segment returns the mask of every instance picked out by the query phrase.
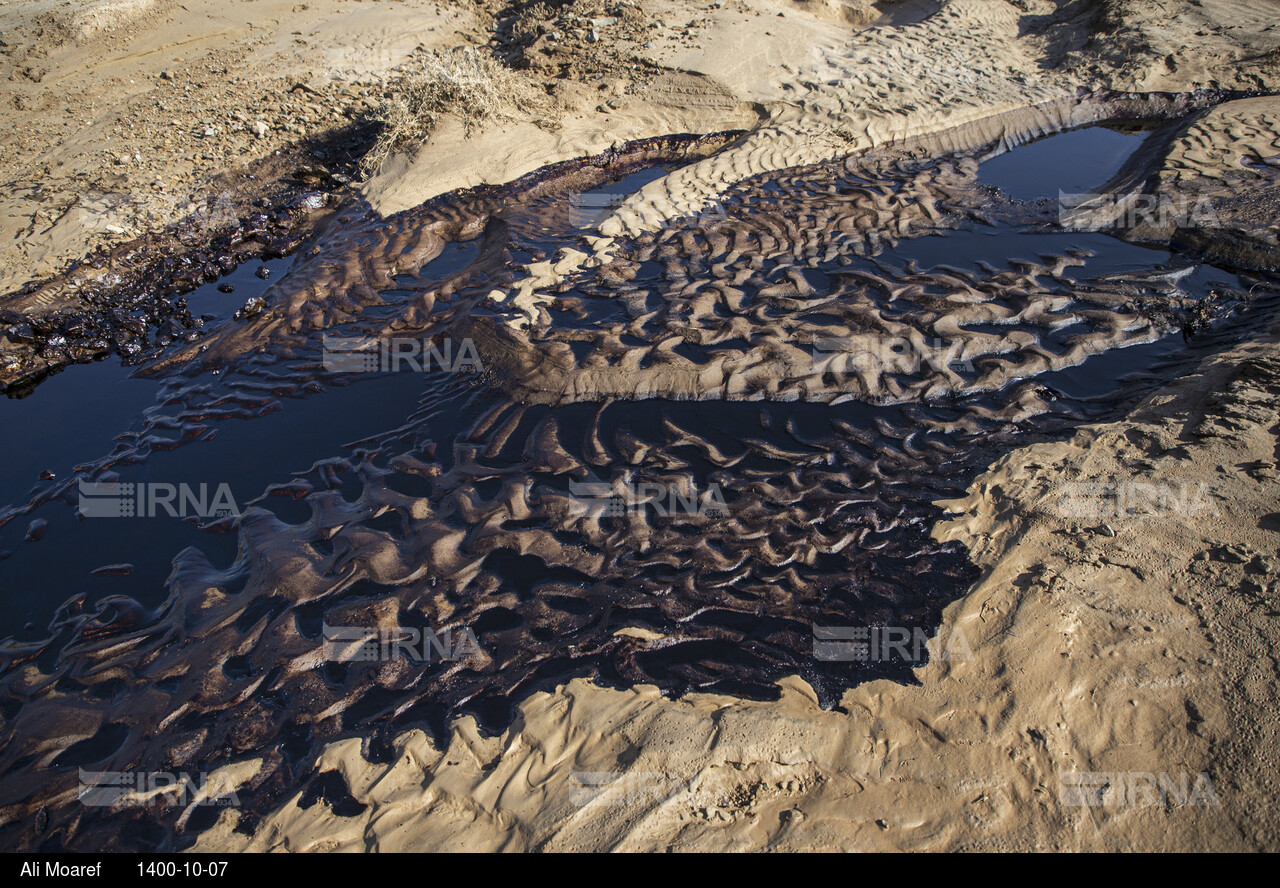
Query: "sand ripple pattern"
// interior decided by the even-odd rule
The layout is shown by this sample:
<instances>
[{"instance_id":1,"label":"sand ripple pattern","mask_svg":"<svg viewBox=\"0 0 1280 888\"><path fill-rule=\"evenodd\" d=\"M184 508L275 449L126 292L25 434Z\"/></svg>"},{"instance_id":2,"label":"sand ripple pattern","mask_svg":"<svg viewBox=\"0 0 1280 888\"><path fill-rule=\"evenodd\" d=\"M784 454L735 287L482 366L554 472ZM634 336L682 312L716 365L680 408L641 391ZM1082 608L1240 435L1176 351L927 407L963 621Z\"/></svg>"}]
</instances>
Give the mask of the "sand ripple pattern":
<instances>
[{"instance_id":1,"label":"sand ripple pattern","mask_svg":"<svg viewBox=\"0 0 1280 888\"><path fill-rule=\"evenodd\" d=\"M43 641L0 644L0 691L8 734L0 752L5 818L19 826L44 807L50 826L39 835L11 826L8 846L173 847L209 825L217 810L89 809L76 802L77 768L198 772L230 763L244 766L237 792L246 824L309 781L320 744L359 734L370 762L394 755L393 737L416 725L443 736L450 719L467 712L492 732L508 725L522 699L581 675L615 686L653 684L674 695L700 689L770 699L781 676L800 673L830 706L847 686L877 675L911 680L909 662L828 662L814 657L813 625L892 625L930 630L976 575L959 545L930 540L938 499L957 495L993 454L1028 437L1066 430L1096 409L1057 395L1030 377L1174 328L1188 294L1150 280L1072 276L1090 261L1084 252L972 269L926 269L888 261L894 246L962 223L1016 212L983 196L965 156L932 161L901 150L811 166L736 185L717 211L615 244L607 262L578 249L597 235L579 194L657 162L687 162L725 143L722 137L653 143L543 172L509 187L457 194L384 222L355 207L271 289L268 310L159 361L150 371L167 379L161 409L85 475L100 479L158 450L198 439L219 419L269 412L276 398L318 396L340 380L323 368L324 335L472 337L485 367L481 376L424 375L425 396L400 426L308 467L214 530L237 535L235 562L220 569L195 547L176 554L163 603L154 609L123 598L64 603ZM479 644L459 658L340 663L325 654L325 627L470 631ZM919 345L924 359L904 368L862 361L868 345L888 339ZM466 267L440 272L431 264L462 243L475 249ZM688 506L669 506L635 490L680 491ZM531 291L520 288L539 264L555 284ZM845 341L832 366L817 338ZM66 481L44 499L70 496Z\"/></svg>"}]
</instances>

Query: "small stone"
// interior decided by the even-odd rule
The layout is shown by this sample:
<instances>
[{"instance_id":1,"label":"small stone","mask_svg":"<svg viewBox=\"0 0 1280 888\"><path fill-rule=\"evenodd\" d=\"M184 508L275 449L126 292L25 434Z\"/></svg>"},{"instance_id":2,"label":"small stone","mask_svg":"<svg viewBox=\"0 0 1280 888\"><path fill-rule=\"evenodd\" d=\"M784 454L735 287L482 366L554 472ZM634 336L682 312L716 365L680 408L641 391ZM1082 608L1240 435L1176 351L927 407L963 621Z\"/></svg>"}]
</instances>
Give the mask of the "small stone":
<instances>
[{"instance_id":1,"label":"small stone","mask_svg":"<svg viewBox=\"0 0 1280 888\"><path fill-rule=\"evenodd\" d=\"M1212 548L1208 553L1211 560L1234 564L1243 564L1251 561L1250 552L1242 545L1223 545Z\"/></svg>"},{"instance_id":2,"label":"small stone","mask_svg":"<svg viewBox=\"0 0 1280 888\"><path fill-rule=\"evenodd\" d=\"M216 136L216 130L211 126L205 128L203 132L203 138L209 138Z\"/></svg>"},{"instance_id":3,"label":"small stone","mask_svg":"<svg viewBox=\"0 0 1280 888\"><path fill-rule=\"evenodd\" d=\"M252 123L250 127L255 136L259 138L265 137L269 131L268 125L263 120L257 120Z\"/></svg>"},{"instance_id":4,"label":"small stone","mask_svg":"<svg viewBox=\"0 0 1280 888\"><path fill-rule=\"evenodd\" d=\"M247 300L242 308L235 315L237 319L241 319L254 317L262 313L266 306L265 300L260 297L256 296Z\"/></svg>"},{"instance_id":5,"label":"small stone","mask_svg":"<svg viewBox=\"0 0 1280 888\"><path fill-rule=\"evenodd\" d=\"M322 208L326 202L326 196L322 193L313 191L304 193L290 203L290 206L305 210L312 211Z\"/></svg>"},{"instance_id":6,"label":"small stone","mask_svg":"<svg viewBox=\"0 0 1280 888\"><path fill-rule=\"evenodd\" d=\"M217 286L217 290L222 293L233 293L236 287L230 283L219 283Z\"/></svg>"},{"instance_id":7,"label":"small stone","mask_svg":"<svg viewBox=\"0 0 1280 888\"><path fill-rule=\"evenodd\" d=\"M255 272L255 276L263 280L267 280L270 276L271 272L269 268L265 266L260 266Z\"/></svg>"}]
</instances>

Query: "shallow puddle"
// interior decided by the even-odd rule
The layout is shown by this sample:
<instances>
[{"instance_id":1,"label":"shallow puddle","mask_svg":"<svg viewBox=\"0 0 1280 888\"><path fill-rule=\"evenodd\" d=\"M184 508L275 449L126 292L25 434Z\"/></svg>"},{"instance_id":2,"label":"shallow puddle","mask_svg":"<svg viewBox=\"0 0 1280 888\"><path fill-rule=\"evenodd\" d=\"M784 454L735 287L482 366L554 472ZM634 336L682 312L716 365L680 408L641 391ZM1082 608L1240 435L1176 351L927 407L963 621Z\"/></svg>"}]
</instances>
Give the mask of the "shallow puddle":
<instances>
[{"instance_id":1,"label":"shallow puddle","mask_svg":"<svg viewBox=\"0 0 1280 888\"><path fill-rule=\"evenodd\" d=\"M1099 235L1035 231L1003 220L986 223L973 159L878 158L794 170L732 188L715 218L677 220L554 283L524 316L497 296L517 289L530 264L588 248L581 238L627 195L666 172L662 166L581 172L575 182L439 202L384 221L354 212L309 255L269 265L265 281L252 262L188 297L193 310L219 319L201 343L175 346L131 378L115 365L72 369L6 409L0 613L15 630L0 648L0 695L16 741L0 753L0 767L30 805L75 787L75 767L205 767L250 755L266 755L266 777L240 800L249 812L298 790L297 774L326 740L358 733L371 759L385 754L395 733L417 725L440 737L452 717L471 713L486 731L502 730L528 695L581 675L618 687L652 682L671 695L704 690L771 699L780 676L801 674L829 707L849 685L880 676L911 682L918 659L829 659L814 654L819 627L902 627L927 633L978 575L961 547L931 541L937 500L956 496L1001 452L1106 417L1126 400L1274 315L1274 290L1228 273ZM238 516L81 517L81 482L229 486ZM476 645L463 656L363 660L332 656L327 628L466 632ZM78 835L130 825L130 848L174 841L157 820L128 810L85 820ZM35 765L31 749L59 732L87 738L48 767ZM230 317L254 295L268 304L262 316ZM414 360L388 373L386 344ZM427 359L464 353L478 356L477 367ZM50 443L49 428L81 430Z\"/></svg>"},{"instance_id":2,"label":"shallow puddle","mask_svg":"<svg viewBox=\"0 0 1280 888\"><path fill-rule=\"evenodd\" d=\"M996 187L1012 199L1029 202L1044 199L1058 201L1060 194L1073 195L1091 193L1109 181L1142 144L1148 133L1141 131L1122 131L1099 125L1049 136L1019 147L983 163L979 180L984 184Z\"/></svg>"}]
</instances>

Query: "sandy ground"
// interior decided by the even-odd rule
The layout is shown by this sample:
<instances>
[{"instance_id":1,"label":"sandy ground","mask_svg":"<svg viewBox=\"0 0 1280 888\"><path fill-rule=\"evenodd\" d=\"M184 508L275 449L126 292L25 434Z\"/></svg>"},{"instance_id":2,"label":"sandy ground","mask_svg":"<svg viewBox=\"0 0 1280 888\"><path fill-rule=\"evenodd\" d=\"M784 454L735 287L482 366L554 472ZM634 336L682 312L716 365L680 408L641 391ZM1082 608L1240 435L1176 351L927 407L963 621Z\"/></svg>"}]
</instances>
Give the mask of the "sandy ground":
<instances>
[{"instance_id":1,"label":"sandy ground","mask_svg":"<svg viewBox=\"0 0 1280 888\"><path fill-rule=\"evenodd\" d=\"M535 849L1272 849L1280 847L1276 810L1277 605L1280 520L1275 509L1280 353L1274 329L1151 396L1125 420L1007 455L978 480L935 536L964 542L985 574L969 595L949 607L937 643L952 653L918 670L919 687L873 682L847 692L839 710L825 711L800 679L788 679L776 704L699 695L672 702L648 687L614 692L580 681L530 699L508 733L485 739L464 719L442 749L417 732L402 736L394 765L366 763L357 738L330 746L320 767L341 771L364 812L348 818L295 798L244 836L232 810L199 839L198 850ZM1273 90L1280 67L1280 4L1269 0L1176 0L1157 11L1126 0L961 0L897 3L661 0L618 11L579 0L581 26L555 24L531 42L510 41L497 4L266 2L247 8L224 0L104 0L71 8L51 2L0 4L4 129L0 134L0 292L52 273L103 241L122 240L180 218L214 173L372 108L382 82L425 48L494 41L520 58L520 70L549 100L469 132L461 120L445 120L419 149L395 156L362 192L384 214L460 186L508 180L545 163L605 149L620 140L672 132L750 131L737 146L648 186L605 224L604 234L634 233L703 206L726 186L749 176L950 128L988 139L982 121L1003 120L1010 142L1062 127L1078 88ZM1187 191L1266 176L1278 149L1274 100L1231 103L1195 122L1163 161L1168 188ZM1177 490L1176 504L1082 516L1070 484L1105 484L1126 491ZM1275 215L1237 198L1222 205L1231 232L1274 245ZM1108 791L1082 806L1075 781L1083 771ZM251 779L252 763L239 764L235 780Z\"/></svg>"},{"instance_id":2,"label":"sandy ground","mask_svg":"<svg viewBox=\"0 0 1280 888\"><path fill-rule=\"evenodd\" d=\"M1277 848L1276 706L1280 703L1280 628L1275 620L1280 589L1280 517L1274 510L1280 385L1276 328L1265 340L1236 349L1146 400L1125 421L1084 429L1072 440L1009 453L979 479L934 535L966 542L985 575L969 595L948 608L929 666L918 670L918 688L874 681L847 692L838 711L823 711L804 681L785 680L780 703L755 703L704 694L670 702L650 686L615 692L578 681L528 701L508 733L483 739L469 720L459 721L445 749L416 731L399 738L395 763L372 766L361 757L358 738L330 746L318 764L341 773L364 812L337 818L322 804L302 809L296 799L259 824L252 839L232 831L234 812L199 839L199 850L978 850L1216 850ZM1118 786L1092 806L1073 804L1074 776L1085 772ZM1130 492L1122 505L1078 507L1086 492L1105 483ZM1153 487L1178 504L1156 507Z\"/></svg>"},{"instance_id":3,"label":"sandy ground","mask_svg":"<svg viewBox=\"0 0 1280 888\"><path fill-rule=\"evenodd\" d=\"M753 173L812 160L1069 95L1079 86L1138 90L1265 89L1277 79L1280 31L1271 1L1178 2L1178 11L1155 13L1136 3L975 0L900 0L873 6L863 0L669 0L615 4L576 0L560 18L541 22L542 38L511 50L523 77L549 97L536 108L502 116L470 134L459 120L445 119L422 147L392 159L363 191L376 208L387 214L460 186L510 180L546 163L599 152L618 141L670 133L747 128L756 133L745 146L648 193L646 203L626 208L616 225L625 230L711 197L718 187ZM249 8L224 0L96 0L72 5L49 0L0 2L0 183L0 293L59 271L94 247L126 241L188 216L218 173L269 154L289 142L345 124L373 110L398 72L412 70L415 52L461 45L513 45L499 3L390 2L263 0Z\"/></svg>"},{"instance_id":4,"label":"sandy ground","mask_svg":"<svg viewBox=\"0 0 1280 888\"><path fill-rule=\"evenodd\" d=\"M0 293L53 273L97 246L126 241L189 215L218 173L266 155L303 135L342 125L377 104L377 84L419 46L453 45L475 24L469 10L435 2L354 3L343 0L269 0L249 6L224 0L101 0L73 4L41 1L0 3L0 107L0 183Z\"/></svg>"}]
</instances>

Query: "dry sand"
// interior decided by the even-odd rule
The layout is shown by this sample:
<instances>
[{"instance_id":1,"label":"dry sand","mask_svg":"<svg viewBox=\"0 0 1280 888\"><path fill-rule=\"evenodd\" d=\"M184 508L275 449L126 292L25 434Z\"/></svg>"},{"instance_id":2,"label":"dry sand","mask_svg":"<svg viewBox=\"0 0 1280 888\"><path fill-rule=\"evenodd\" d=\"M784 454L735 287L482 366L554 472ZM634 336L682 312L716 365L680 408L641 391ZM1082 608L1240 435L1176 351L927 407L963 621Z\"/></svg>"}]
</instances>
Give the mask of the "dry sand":
<instances>
[{"instance_id":1,"label":"dry sand","mask_svg":"<svg viewBox=\"0 0 1280 888\"><path fill-rule=\"evenodd\" d=\"M1274 329L1152 395L1125 420L1006 455L977 481L934 536L964 542L985 574L968 596L949 607L939 637L953 657L933 657L914 688L876 681L847 692L838 711L824 711L803 681L788 678L776 704L697 695L671 702L649 687L609 691L579 680L529 699L509 732L486 739L464 718L442 748L415 731L400 738L394 765L368 764L356 738L329 746L319 764L342 773L364 813L338 818L325 806L288 803L244 836L232 810L198 840L197 850L592 849L1277 849L1277 604L1280 540L1276 479L1280 353ZM467 136L462 121L445 121L420 149L394 158L363 190L375 208L388 213L461 185L508 180L547 162L601 150L618 140L678 131L750 130L738 146L650 185L606 223L606 234L636 233L699 207L742 178L947 129L986 139L995 120L1011 143L1071 124L1076 90L1275 89L1280 2L1176 1L1157 13L1127 0L902 2L872 12L864 2L643 3L645 34L624 44L638 62L567 78L537 119L503 119ZM213 169L262 153L375 95L367 84L401 66L414 48L483 41L494 19L483 5L444 9L431 3L255 3L255 24L229 1L104 0L72 14L56 3L0 4L7 74L4 150L0 291L57 269L103 237L119 237L178 218ZM1268 172L1277 149L1274 101L1231 103L1195 122L1161 161L1169 189L1195 189ZM1083 521L1063 512L1063 483L1099 481L1197 491L1196 509ZM1075 771L1190 777L1187 803L1067 805L1060 778ZM1223 205L1233 231L1275 245L1275 217L1241 201ZM543 271L554 279L588 258L583 252ZM250 101L236 75L270 98Z\"/></svg>"},{"instance_id":2,"label":"dry sand","mask_svg":"<svg viewBox=\"0 0 1280 888\"><path fill-rule=\"evenodd\" d=\"M507 181L546 163L598 152L618 141L670 133L746 128L755 134L741 149L646 191L645 200L622 211L616 226L629 229L713 197L716 188L749 174L818 159L1073 94L1079 86L1139 90L1266 89L1276 80L1280 32L1273 2L1183 2L1157 15L1139 3L976 0L901 0L874 7L860 0L722 0L718 3L658 0L632 5L636 20L601 15L597 44L563 33L558 56L537 52L522 76L551 96L551 103L522 115L507 115L470 134L459 120L445 119L422 148L394 158L363 190L376 208L387 214L460 186ZM82 3L0 2L0 77L4 79L0 150L0 293L56 272L97 246L126 241L190 215L216 175L307 135L322 134L374 109L395 73L411 68L415 51L486 43L497 31L492 12L501 4L265 0L248 7L225 0L104 0ZM604 43L616 48L587 71L558 71L561 60ZM572 8L605 13L604 4L578 0Z\"/></svg>"}]
</instances>

